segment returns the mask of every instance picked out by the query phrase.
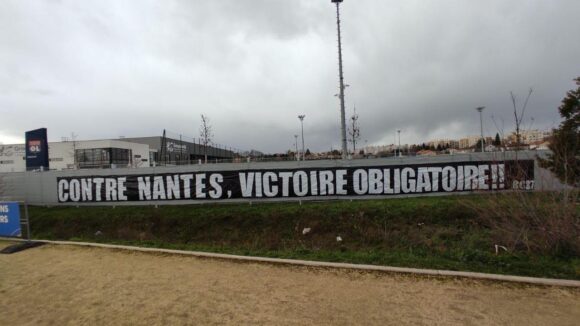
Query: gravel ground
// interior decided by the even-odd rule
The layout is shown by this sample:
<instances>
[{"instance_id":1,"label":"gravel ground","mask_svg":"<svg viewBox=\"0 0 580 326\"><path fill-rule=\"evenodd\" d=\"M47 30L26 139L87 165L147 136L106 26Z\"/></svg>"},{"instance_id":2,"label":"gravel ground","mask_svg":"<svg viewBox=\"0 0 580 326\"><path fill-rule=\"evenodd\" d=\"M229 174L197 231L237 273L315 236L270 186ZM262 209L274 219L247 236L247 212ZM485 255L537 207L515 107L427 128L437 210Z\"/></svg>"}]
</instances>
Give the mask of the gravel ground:
<instances>
[{"instance_id":1,"label":"gravel ground","mask_svg":"<svg viewBox=\"0 0 580 326\"><path fill-rule=\"evenodd\" d=\"M580 289L531 286L459 279L387 274L235 262L179 256L68 246L46 245L11 255L0 255L0 325L132 325L283 324L350 325L354 324L407 325L577 325L580 320ZM0 248L9 244L0 241Z\"/></svg>"}]
</instances>

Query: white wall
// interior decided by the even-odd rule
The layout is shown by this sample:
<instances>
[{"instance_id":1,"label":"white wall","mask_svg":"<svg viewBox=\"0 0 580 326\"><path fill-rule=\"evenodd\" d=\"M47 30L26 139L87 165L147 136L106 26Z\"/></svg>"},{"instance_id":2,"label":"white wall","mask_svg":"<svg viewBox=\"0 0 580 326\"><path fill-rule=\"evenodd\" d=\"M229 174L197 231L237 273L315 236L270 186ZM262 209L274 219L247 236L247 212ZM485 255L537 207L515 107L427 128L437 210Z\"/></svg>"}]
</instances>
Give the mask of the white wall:
<instances>
[{"instance_id":1,"label":"white wall","mask_svg":"<svg viewBox=\"0 0 580 326\"><path fill-rule=\"evenodd\" d=\"M24 159L25 155L25 149L24 144L12 144L10 145L0 145L0 173L11 172L21 172L25 170L26 164Z\"/></svg>"},{"instance_id":2,"label":"white wall","mask_svg":"<svg viewBox=\"0 0 580 326\"><path fill-rule=\"evenodd\" d=\"M167 167L154 167L139 169L101 169L14 173L0 174L0 199L9 200L25 200L32 204L63 205L73 205L69 203L58 203L57 178L63 177L127 175L177 173L196 173L224 171L261 170L280 169L297 169L347 167L364 167L401 166L415 164L423 164L457 162L470 162L485 161L500 162L504 160L514 160L516 152L496 152L416 157L386 158L351 160L330 160L238 163L210 164ZM536 162L534 170L535 190L543 191L550 190L558 190L564 187L549 171L542 168ZM366 195L364 196L351 196L307 197L260 199L227 199L219 200L224 202L273 201L322 200L345 199L393 198L389 196L382 196ZM152 205L185 204L216 202L215 200L196 200L181 200L126 202L115 202L81 203L85 205ZM520 151L517 155L518 159L535 160L538 156L543 157L548 153L544 151ZM422 194L405 194L392 197L422 196ZM447 195L444 193L427 193L428 196ZM460 194L469 192L457 192L453 194Z\"/></svg>"}]
</instances>

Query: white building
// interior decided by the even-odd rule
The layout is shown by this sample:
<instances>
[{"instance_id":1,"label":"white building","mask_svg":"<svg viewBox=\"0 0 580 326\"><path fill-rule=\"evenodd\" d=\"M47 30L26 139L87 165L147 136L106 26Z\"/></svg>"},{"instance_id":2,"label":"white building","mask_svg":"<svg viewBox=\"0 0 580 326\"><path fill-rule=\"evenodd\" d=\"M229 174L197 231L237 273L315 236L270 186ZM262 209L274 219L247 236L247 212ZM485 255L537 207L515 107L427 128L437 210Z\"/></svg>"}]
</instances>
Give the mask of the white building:
<instances>
[{"instance_id":1,"label":"white building","mask_svg":"<svg viewBox=\"0 0 580 326\"><path fill-rule=\"evenodd\" d=\"M0 145L0 172L20 172L25 170L26 163L25 158L25 148L24 144L14 144L12 145Z\"/></svg>"},{"instance_id":2,"label":"white building","mask_svg":"<svg viewBox=\"0 0 580 326\"><path fill-rule=\"evenodd\" d=\"M539 130L535 129L533 130L526 130L520 131L520 137L521 143L526 144L531 144L543 141L547 139L552 135L552 131L548 130ZM517 139L515 131L509 137L510 141L515 143Z\"/></svg>"},{"instance_id":3,"label":"white building","mask_svg":"<svg viewBox=\"0 0 580 326\"><path fill-rule=\"evenodd\" d=\"M396 150L398 146L394 144L389 144L391 145L375 145L377 146L370 145L363 148L365 154L379 155L377 154L382 153L388 152L386 153L388 153L392 152ZM404 150L409 146L406 144L402 145L401 144L401 149Z\"/></svg>"},{"instance_id":4,"label":"white building","mask_svg":"<svg viewBox=\"0 0 580 326\"><path fill-rule=\"evenodd\" d=\"M89 141L81 141L49 142L49 170L75 169L92 168L114 168L129 167L134 168L151 166L149 145L117 140L93 140ZM11 145L0 145L0 172L22 172L26 170L25 148L23 144L13 144Z\"/></svg>"},{"instance_id":5,"label":"white building","mask_svg":"<svg viewBox=\"0 0 580 326\"><path fill-rule=\"evenodd\" d=\"M441 138L443 139L434 139L427 142L427 145L432 147L436 148L439 146L444 147L451 142L450 141L450 140L446 138Z\"/></svg>"},{"instance_id":6,"label":"white building","mask_svg":"<svg viewBox=\"0 0 580 326\"><path fill-rule=\"evenodd\" d=\"M466 136L468 137L461 138L459 141L459 148L462 149L466 149L475 146L477 143L481 138L481 136Z\"/></svg>"}]
</instances>

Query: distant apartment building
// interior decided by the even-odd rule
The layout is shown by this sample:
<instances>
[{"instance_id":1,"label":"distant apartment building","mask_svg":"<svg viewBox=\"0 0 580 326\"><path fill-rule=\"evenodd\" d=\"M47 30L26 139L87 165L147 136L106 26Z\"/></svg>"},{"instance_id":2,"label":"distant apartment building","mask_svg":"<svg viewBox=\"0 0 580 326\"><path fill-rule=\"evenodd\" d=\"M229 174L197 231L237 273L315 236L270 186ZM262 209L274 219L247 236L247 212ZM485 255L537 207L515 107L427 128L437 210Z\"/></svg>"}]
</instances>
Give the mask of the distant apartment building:
<instances>
[{"instance_id":1,"label":"distant apartment building","mask_svg":"<svg viewBox=\"0 0 580 326\"><path fill-rule=\"evenodd\" d=\"M463 149L467 149L475 147L477 145L481 138L481 136L467 136L469 137L461 138L458 142L458 147L456 148ZM484 139L486 145L490 145L494 143L494 139L493 137L485 136Z\"/></svg>"},{"instance_id":2,"label":"distant apartment building","mask_svg":"<svg viewBox=\"0 0 580 326\"><path fill-rule=\"evenodd\" d=\"M549 138L553 133L549 130L539 130L535 129L531 130L520 131L521 143L526 144L531 144L543 141ZM515 131L507 137L511 143L515 143L517 139Z\"/></svg>"},{"instance_id":3,"label":"distant apartment building","mask_svg":"<svg viewBox=\"0 0 580 326\"><path fill-rule=\"evenodd\" d=\"M445 139L436 139L432 140L427 143L428 146L433 146L431 147L436 148L439 146L447 148L459 148L459 141L451 139L443 138Z\"/></svg>"},{"instance_id":4,"label":"distant apartment building","mask_svg":"<svg viewBox=\"0 0 580 326\"><path fill-rule=\"evenodd\" d=\"M459 148L461 149L465 149L470 148L476 145L479 140L481 139L481 136L469 136L459 139Z\"/></svg>"},{"instance_id":5,"label":"distant apartment building","mask_svg":"<svg viewBox=\"0 0 580 326\"><path fill-rule=\"evenodd\" d=\"M396 150L397 146L393 144L389 144L391 145L386 145L368 146L364 147L364 153L367 154L377 155L382 152L391 152L395 150ZM402 145L401 147L405 148L406 145Z\"/></svg>"},{"instance_id":6,"label":"distant apartment building","mask_svg":"<svg viewBox=\"0 0 580 326\"><path fill-rule=\"evenodd\" d=\"M427 142L427 145L431 147L437 148L439 146L443 147L446 146L447 143L449 143L449 140L447 139L435 139Z\"/></svg>"},{"instance_id":7,"label":"distant apartment building","mask_svg":"<svg viewBox=\"0 0 580 326\"><path fill-rule=\"evenodd\" d=\"M481 135L471 135L458 140L446 138L432 139L424 144L432 148L441 148L459 150L462 152L468 152L473 151L475 147L481 139ZM543 148L547 146L543 143L552 135L552 131L532 130L529 130L520 132L522 144L541 146L537 148ZM364 147L364 154L379 155L379 153L391 153L397 150L398 148L397 144L392 144L388 145L377 145ZM484 136L486 151L491 151L498 150L498 147L494 145L495 137ZM514 144L516 141L515 131L506 138L508 139L501 139L502 145ZM401 151L406 152L410 146L406 144L401 146Z\"/></svg>"},{"instance_id":8,"label":"distant apartment building","mask_svg":"<svg viewBox=\"0 0 580 326\"><path fill-rule=\"evenodd\" d=\"M449 148L454 149L458 149L459 147L459 141L455 140L449 140Z\"/></svg>"}]
</instances>

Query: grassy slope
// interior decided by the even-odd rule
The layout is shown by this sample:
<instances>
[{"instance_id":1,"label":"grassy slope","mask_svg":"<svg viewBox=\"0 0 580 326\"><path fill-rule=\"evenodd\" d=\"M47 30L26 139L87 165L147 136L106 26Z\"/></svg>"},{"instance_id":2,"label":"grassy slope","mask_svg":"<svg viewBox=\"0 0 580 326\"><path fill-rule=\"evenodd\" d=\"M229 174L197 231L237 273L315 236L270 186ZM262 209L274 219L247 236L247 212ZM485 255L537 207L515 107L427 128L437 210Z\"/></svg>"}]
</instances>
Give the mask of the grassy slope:
<instances>
[{"instance_id":1,"label":"grassy slope","mask_svg":"<svg viewBox=\"0 0 580 326\"><path fill-rule=\"evenodd\" d=\"M359 201L342 201L315 203L269 203L249 205L229 204L147 207L31 207L32 234L36 238L105 242L169 248L274 257L443 269L576 279L580 279L580 260L576 257L551 257L519 253L502 253L496 257L489 230L479 224L475 213L465 201L479 201L478 196L436 197ZM311 232L303 236L303 228L312 228ZM342 237L343 242L337 242L336 236Z\"/></svg>"}]
</instances>

